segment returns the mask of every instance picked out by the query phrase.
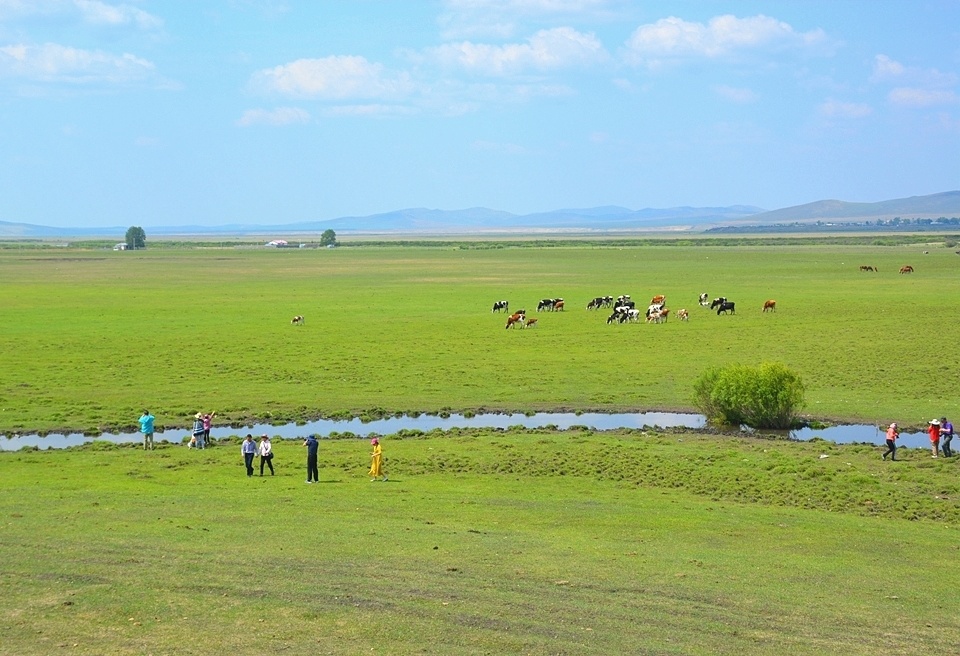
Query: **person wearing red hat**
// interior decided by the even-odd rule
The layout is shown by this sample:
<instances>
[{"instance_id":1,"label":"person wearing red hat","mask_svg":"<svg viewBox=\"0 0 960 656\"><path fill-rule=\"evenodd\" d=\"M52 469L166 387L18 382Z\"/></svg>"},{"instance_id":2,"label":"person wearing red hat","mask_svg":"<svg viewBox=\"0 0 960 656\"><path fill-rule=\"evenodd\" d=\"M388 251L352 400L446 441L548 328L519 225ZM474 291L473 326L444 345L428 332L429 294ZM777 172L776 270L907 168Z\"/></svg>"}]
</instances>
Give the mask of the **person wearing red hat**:
<instances>
[{"instance_id":1,"label":"person wearing red hat","mask_svg":"<svg viewBox=\"0 0 960 656\"><path fill-rule=\"evenodd\" d=\"M371 444L373 448L371 455L371 466L368 474L371 476L371 482L382 476L383 482L388 480L383 470L382 448L377 437L373 437L371 440Z\"/></svg>"}]
</instances>

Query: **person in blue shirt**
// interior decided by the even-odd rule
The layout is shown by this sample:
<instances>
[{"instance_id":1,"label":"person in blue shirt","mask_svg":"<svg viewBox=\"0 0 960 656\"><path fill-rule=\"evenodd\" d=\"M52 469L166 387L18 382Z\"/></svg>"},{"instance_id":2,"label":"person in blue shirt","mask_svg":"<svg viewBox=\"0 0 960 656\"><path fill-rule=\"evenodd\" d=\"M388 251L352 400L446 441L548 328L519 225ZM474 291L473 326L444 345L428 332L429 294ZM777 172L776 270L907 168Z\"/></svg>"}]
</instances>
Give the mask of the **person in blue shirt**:
<instances>
[{"instance_id":1,"label":"person in blue shirt","mask_svg":"<svg viewBox=\"0 0 960 656\"><path fill-rule=\"evenodd\" d=\"M244 458L246 468L247 476L252 477L254 472L253 463L254 457L257 451L257 445L254 443L252 434L247 434L241 446L241 452Z\"/></svg>"},{"instance_id":2,"label":"person in blue shirt","mask_svg":"<svg viewBox=\"0 0 960 656\"><path fill-rule=\"evenodd\" d=\"M945 457L952 457L951 441L954 435L954 430L951 422L947 421L946 417L942 417L940 421L940 428L941 448L942 452Z\"/></svg>"},{"instance_id":3,"label":"person in blue shirt","mask_svg":"<svg viewBox=\"0 0 960 656\"><path fill-rule=\"evenodd\" d=\"M307 478L306 483L310 483L319 482L318 469L318 442L315 435L311 434L305 440L303 445L307 448Z\"/></svg>"},{"instance_id":4,"label":"person in blue shirt","mask_svg":"<svg viewBox=\"0 0 960 656\"><path fill-rule=\"evenodd\" d=\"M155 418L148 410L144 410L142 416L138 419L140 426L140 431L143 435L144 445L144 450L153 450L154 422Z\"/></svg>"}]
</instances>

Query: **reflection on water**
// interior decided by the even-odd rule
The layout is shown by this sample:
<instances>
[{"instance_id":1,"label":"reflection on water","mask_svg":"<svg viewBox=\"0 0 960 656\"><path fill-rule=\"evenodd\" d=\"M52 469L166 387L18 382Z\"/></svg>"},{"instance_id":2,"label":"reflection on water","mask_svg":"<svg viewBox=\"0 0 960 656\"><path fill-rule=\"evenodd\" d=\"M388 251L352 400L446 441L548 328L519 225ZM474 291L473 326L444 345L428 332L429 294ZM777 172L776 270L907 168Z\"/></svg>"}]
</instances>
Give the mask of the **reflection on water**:
<instances>
[{"instance_id":1,"label":"reflection on water","mask_svg":"<svg viewBox=\"0 0 960 656\"><path fill-rule=\"evenodd\" d=\"M444 417L431 415L392 417L366 422L359 420L320 420L300 425L292 424L280 425L258 424L239 429L227 427L211 429L212 438L219 439L250 433L257 435L265 433L283 439L301 438L309 434L327 437L334 433L351 433L359 436L388 435L404 430L432 431L459 428L506 428L520 426L527 428L553 427L567 429L573 426L585 426L594 430L637 429L646 427L699 429L706 425L705 417L699 414L649 412L612 414L594 413L481 414L470 417L455 414ZM72 434L26 435L0 438L0 450L12 451L27 447L60 449L100 440L121 444L143 442L140 433L104 434L95 438L76 433ZM818 438L837 443L863 443L884 444L885 433L873 425L845 425L818 429L806 428L781 434L786 438L805 440ZM189 437L189 429L155 433L155 442L183 443ZM928 445L926 433L902 433L897 445L909 447L924 447Z\"/></svg>"}]
</instances>

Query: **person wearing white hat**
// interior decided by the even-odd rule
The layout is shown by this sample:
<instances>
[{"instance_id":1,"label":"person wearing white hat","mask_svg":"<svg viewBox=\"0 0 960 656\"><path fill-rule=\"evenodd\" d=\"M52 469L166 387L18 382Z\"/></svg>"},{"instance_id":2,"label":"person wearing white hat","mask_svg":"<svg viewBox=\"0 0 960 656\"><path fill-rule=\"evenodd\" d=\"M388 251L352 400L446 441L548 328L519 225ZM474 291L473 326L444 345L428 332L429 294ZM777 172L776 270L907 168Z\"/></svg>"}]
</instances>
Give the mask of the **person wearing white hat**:
<instances>
[{"instance_id":1,"label":"person wearing white hat","mask_svg":"<svg viewBox=\"0 0 960 656\"><path fill-rule=\"evenodd\" d=\"M928 433L930 438L932 455L933 458L938 458L939 454L940 434L940 423L938 419L934 419L929 421Z\"/></svg>"},{"instance_id":2,"label":"person wearing white hat","mask_svg":"<svg viewBox=\"0 0 960 656\"><path fill-rule=\"evenodd\" d=\"M887 459L887 455L890 455L892 462L896 460L895 453L896 455L896 440L899 435L898 425L892 422L886 432L886 439L887 451L882 454L883 461Z\"/></svg>"},{"instance_id":3,"label":"person wearing white hat","mask_svg":"<svg viewBox=\"0 0 960 656\"><path fill-rule=\"evenodd\" d=\"M201 412L197 412L194 418L195 420L193 426L192 434L196 439L196 445L198 449L205 449L205 444L204 439L203 416Z\"/></svg>"}]
</instances>

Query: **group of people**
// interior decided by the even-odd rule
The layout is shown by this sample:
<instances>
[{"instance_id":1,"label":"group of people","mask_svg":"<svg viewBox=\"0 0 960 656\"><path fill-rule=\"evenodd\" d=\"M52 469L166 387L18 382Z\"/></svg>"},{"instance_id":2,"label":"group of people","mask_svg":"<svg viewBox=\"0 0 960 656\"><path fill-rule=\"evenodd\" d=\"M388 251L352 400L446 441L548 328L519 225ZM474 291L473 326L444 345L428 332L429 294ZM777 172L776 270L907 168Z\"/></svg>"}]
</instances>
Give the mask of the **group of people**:
<instances>
[{"instance_id":1,"label":"group of people","mask_svg":"<svg viewBox=\"0 0 960 656\"><path fill-rule=\"evenodd\" d=\"M248 478L254 475L254 459L258 454L260 458L260 476L263 476L265 467L274 475L272 444L267 434L261 435L259 442L255 443L252 434L247 434L240 446ZM209 442L211 425L216 412L205 413L199 412L195 415L191 439L189 444L190 448L204 449ZM302 444L307 450L307 478L306 483L310 484L319 481L318 468L318 453L319 443L316 435L309 435ZM371 466L369 472L372 481L380 480L388 481L383 466L382 448L377 437L373 437L370 442L373 449L371 456ZM145 450L152 450L155 418L146 408L138 420Z\"/></svg>"},{"instance_id":2,"label":"group of people","mask_svg":"<svg viewBox=\"0 0 960 656\"><path fill-rule=\"evenodd\" d=\"M929 421L927 431L930 439L932 458L938 458L941 452L944 457L952 457L951 441L954 435L954 431L952 423L948 421L946 417L942 417L938 420L934 419ZM886 460L889 454L891 460L896 460L896 440L900 434L897 423L892 423L886 431L886 450L882 455L883 460Z\"/></svg>"},{"instance_id":3,"label":"group of people","mask_svg":"<svg viewBox=\"0 0 960 656\"><path fill-rule=\"evenodd\" d=\"M210 442L210 433L213 417L216 416L216 412L207 413L197 412L194 418L192 433L189 445L190 448L204 449Z\"/></svg>"},{"instance_id":4,"label":"group of people","mask_svg":"<svg viewBox=\"0 0 960 656\"><path fill-rule=\"evenodd\" d=\"M241 449L248 477L252 477L254 472L253 462L256 455L260 455L260 476L264 476L264 466L268 467L271 475L274 475L272 444L268 435L264 434L260 437L259 443L254 443L252 435L248 433L241 445ZM311 434L303 442L307 455L307 484L319 482L318 463L319 442L316 435ZM372 437L371 442L373 449L371 456L371 466L369 472L372 481L380 480L384 481L388 480L383 468L382 448L377 437Z\"/></svg>"},{"instance_id":5,"label":"group of people","mask_svg":"<svg viewBox=\"0 0 960 656\"><path fill-rule=\"evenodd\" d=\"M248 433L241 445L241 453L244 459L247 476L252 477L254 473L253 461L255 457L258 453L260 457L260 476L264 476L264 466L269 468L272 477L275 473L273 462L273 457L272 444L267 434L262 434L259 443L254 443L252 435Z\"/></svg>"}]
</instances>

